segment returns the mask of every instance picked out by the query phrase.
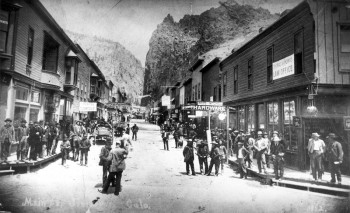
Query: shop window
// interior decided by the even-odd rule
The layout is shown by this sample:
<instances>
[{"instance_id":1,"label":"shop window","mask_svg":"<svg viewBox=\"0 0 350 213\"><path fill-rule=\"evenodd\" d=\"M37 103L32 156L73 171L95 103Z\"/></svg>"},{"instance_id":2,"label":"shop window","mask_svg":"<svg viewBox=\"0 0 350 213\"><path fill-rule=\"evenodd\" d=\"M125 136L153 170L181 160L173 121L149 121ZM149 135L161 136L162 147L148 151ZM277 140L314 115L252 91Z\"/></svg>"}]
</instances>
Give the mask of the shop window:
<instances>
[{"instance_id":1,"label":"shop window","mask_svg":"<svg viewBox=\"0 0 350 213\"><path fill-rule=\"evenodd\" d=\"M17 86L16 91L16 99L19 100L28 101L28 96L29 90L30 89L19 86Z\"/></svg>"},{"instance_id":2,"label":"shop window","mask_svg":"<svg viewBox=\"0 0 350 213\"><path fill-rule=\"evenodd\" d=\"M270 125L278 125L278 121L279 117L278 112L278 103L276 102L272 102L268 103L268 119L269 119L268 121Z\"/></svg>"},{"instance_id":3,"label":"shop window","mask_svg":"<svg viewBox=\"0 0 350 213\"><path fill-rule=\"evenodd\" d=\"M253 88L253 58L252 58L248 60L248 90L252 90Z\"/></svg>"},{"instance_id":4,"label":"shop window","mask_svg":"<svg viewBox=\"0 0 350 213\"><path fill-rule=\"evenodd\" d=\"M38 118L39 112L41 110L37 109L31 108L30 111L30 121L38 121Z\"/></svg>"},{"instance_id":5,"label":"shop window","mask_svg":"<svg viewBox=\"0 0 350 213\"><path fill-rule=\"evenodd\" d=\"M248 118L247 122L248 126L248 131L250 132L254 130L255 130L255 109L254 105L249 105L248 108Z\"/></svg>"},{"instance_id":6,"label":"shop window","mask_svg":"<svg viewBox=\"0 0 350 213\"><path fill-rule=\"evenodd\" d=\"M31 94L31 102L36 103L40 103L41 101L41 93L37 91L32 91Z\"/></svg>"},{"instance_id":7,"label":"shop window","mask_svg":"<svg viewBox=\"0 0 350 213\"><path fill-rule=\"evenodd\" d=\"M33 53L34 41L34 30L31 28L29 28L28 37L28 42L27 46L28 44L27 51L27 64L30 65L32 64Z\"/></svg>"},{"instance_id":8,"label":"shop window","mask_svg":"<svg viewBox=\"0 0 350 213\"><path fill-rule=\"evenodd\" d=\"M227 91L227 73L226 71L223 75L223 97L226 97Z\"/></svg>"},{"instance_id":9,"label":"shop window","mask_svg":"<svg viewBox=\"0 0 350 213\"><path fill-rule=\"evenodd\" d=\"M12 12L3 8L1 8L0 11L0 52L8 52L7 49L9 41L9 35L10 27Z\"/></svg>"},{"instance_id":10,"label":"shop window","mask_svg":"<svg viewBox=\"0 0 350 213\"><path fill-rule=\"evenodd\" d=\"M290 150L297 150L297 139L295 127L293 125L293 116L297 115L296 114L295 105L295 101L293 100L283 101L283 107L284 131L284 141L287 149Z\"/></svg>"},{"instance_id":11,"label":"shop window","mask_svg":"<svg viewBox=\"0 0 350 213\"><path fill-rule=\"evenodd\" d=\"M263 129L265 129L266 122L266 118L265 107L263 103L261 103L257 105L258 115L258 128Z\"/></svg>"},{"instance_id":12,"label":"shop window","mask_svg":"<svg viewBox=\"0 0 350 213\"><path fill-rule=\"evenodd\" d=\"M42 69L47 71L56 72L57 72L58 60L59 45L48 33L44 32L44 39L43 56Z\"/></svg>"},{"instance_id":13,"label":"shop window","mask_svg":"<svg viewBox=\"0 0 350 213\"><path fill-rule=\"evenodd\" d=\"M239 129L244 130L245 130L245 110L244 106L240 106L242 107L239 107L238 112L239 128Z\"/></svg>"},{"instance_id":14,"label":"shop window","mask_svg":"<svg viewBox=\"0 0 350 213\"><path fill-rule=\"evenodd\" d=\"M273 72L272 74L273 68L272 70L273 64L273 46L267 49L267 82L270 83L273 81Z\"/></svg>"},{"instance_id":15,"label":"shop window","mask_svg":"<svg viewBox=\"0 0 350 213\"><path fill-rule=\"evenodd\" d=\"M21 120L26 118L27 107L15 106L14 121L21 121ZM21 122L16 122L19 123Z\"/></svg>"},{"instance_id":16,"label":"shop window","mask_svg":"<svg viewBox=\"0 0 350 213\"><path fill-rule=\"evenodd\" d=\"M237 64L234 68L234 74L233 72L234 76L234 86L233 84L234 88L234 94L237 94L238 92L238 66Z\"/></svg>"},{"instance_id":17,"label":"shop window","mask_svg":"<svg viewBox=\"0 0 350 213\"><path fill-rule=\"evenodd\" d=\"M299 74L303 72L303 30L299 30L294 36L294 56L295 70L295 74Z\"/></svg>"},{"instance_id":18,"label":"shop window","mask_svg":"<svg viewBox=\"0 0 350 213\"><path fill-rule=\"evenodd\" d=\"M350 59L349 61L350 55L350 24L340 24L339 27L339 70L342 71L350 71Z\"/></svg>"}]
</instances>

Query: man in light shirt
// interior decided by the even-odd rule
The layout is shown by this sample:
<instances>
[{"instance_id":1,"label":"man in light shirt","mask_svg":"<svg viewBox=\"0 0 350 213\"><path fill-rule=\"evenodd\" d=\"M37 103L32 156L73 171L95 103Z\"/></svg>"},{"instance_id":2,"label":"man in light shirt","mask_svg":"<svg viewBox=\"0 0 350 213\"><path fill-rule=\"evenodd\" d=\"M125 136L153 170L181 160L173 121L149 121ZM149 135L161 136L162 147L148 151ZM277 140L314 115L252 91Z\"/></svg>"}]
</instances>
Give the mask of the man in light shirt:
<instances>
[{"instance_id":1,"label":"man in light shirt","mask_svg":"<svg viewBox=\"0 0 350 213\"><path fill-rule=\"evenodd\" d=\"M312 133L311 139L309 139L308 146L308 151L310 158L310 163L314 180L317 181L322 179L322 172L323 174L322 167L323 169L322 162L322 158L325 148L325 144L323 140L319 139L320 135L317 133Z\"/></svg>"},{"instance_id":2,"label":"man in light shirt","mask_svg":"<svg viewBox=\"0 0 350 213\"><path fill-rule=\"evenodd\" d=\"M257 161L259 173L263 172L260 170L263 169L263 170L266 175L266 164L265 153L267 149L267 142L263 137L263 133L260 131L258 131L258 137L254 145L254 147L257 151Z\"/></svg>"}]
</instances>

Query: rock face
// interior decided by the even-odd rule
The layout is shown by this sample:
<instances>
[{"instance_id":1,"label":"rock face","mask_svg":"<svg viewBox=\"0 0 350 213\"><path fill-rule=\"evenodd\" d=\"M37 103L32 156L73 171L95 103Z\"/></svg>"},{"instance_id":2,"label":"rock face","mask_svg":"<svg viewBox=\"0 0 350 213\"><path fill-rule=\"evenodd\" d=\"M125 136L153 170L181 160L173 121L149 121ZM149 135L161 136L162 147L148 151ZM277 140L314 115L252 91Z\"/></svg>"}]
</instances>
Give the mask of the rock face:
<instances>
[{"instance_id":1,"label":"rock face","mask_svg":"<svg viewBox=\"0 0 350 213\"><path fill-rule=\"evenodd\" d=\"M142 95L143 91L144 73L144 69L141 64L141 63L132 53L125 49L122 45L117 42L101 38L90 36L85 35L67 31L67 33L72 40L80 45L93 62L94 61L105 76L109 80L113 82L116 89L122 90L124 88L130 102L137 103L140 99L137 97Z\"/></svg>"},{"instance_id":2,"label":"rock face","mask_svg":"<svg viewBox=\"0 0 350 213\"><path fill-rule=\"evenodd\" d=\"M179 22L175 22L170 14L168 15L153 33L149 43L150 47L146 57L144 94L151 94L155 98L160 96L165 85L172 85L191 74L188 70L191 63L199 55L214 49L226 49L227 55L235 48L239 47L238 43L242 44L242 41L246 42L247 38L251 38L259 33L259 29L270 25L280 17L276 14L271 14L268 10L260 8L255 8L249 5L241 5L232 0L225 2L220 2L219 8L212 8L199 15L185 15Z\"/></svg>"}]
</instances>

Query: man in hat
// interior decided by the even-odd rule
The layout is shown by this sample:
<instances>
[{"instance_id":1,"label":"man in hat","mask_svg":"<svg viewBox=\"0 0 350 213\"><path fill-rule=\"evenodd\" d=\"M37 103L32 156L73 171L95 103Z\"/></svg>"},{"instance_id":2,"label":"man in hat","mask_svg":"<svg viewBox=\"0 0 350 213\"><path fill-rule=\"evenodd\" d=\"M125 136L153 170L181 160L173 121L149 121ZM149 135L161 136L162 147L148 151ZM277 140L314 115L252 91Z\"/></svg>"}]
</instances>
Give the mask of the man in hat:
<instances>
[{"instance_id":1,"label":"man in hat","mask_svg":"<svg viewBox=\"0 0 350 213\"><path fill-rule=\"evenodd\" d=\"M29 130L26 126L27 121L24 118L21 122L21 124L18 129L17 141L19 141L17 148L17 161L24 161L27 157L28 146L27 139L29 134Z\"/></svg>"},{"instance_id":2,"label":"man in hat","mask_svg":"<svg viewBox=\"0 0 350 213\"><path fill-rule=\"evenodd\" d=\"M116 148L111 151L110 152L107 161L111 161L111 164L109 170L109 174L106 182L103 186L103 190L98 190L102 193L106 194L108 190L110 183L114 182L115 180L115 190L114 195L118 196L120 191L121 191L121 182L122 174L126 167L125 160L127 156L128 152L128 151L120 147L120 141L116 141Z\"/></svg>"},{"instance_id":3,"label":"man in hat","mask_svg":"<svg viewBox=\"0 0 350 213\"><path fill-rule=\"evenodd\" d=\"M88 160L88 153L90 150L91 145L90 141L87 137L87 133L86 135L85 133L81 141L80 142L79 146L80 150L80 163L81 167L83 164L83 160L85 156L85 164L83 165L87 166Z\"/></svg>"},{"instance_id":4,"label":"man in hat","mask_svg":"<svg viewBox=\"0 0 350 213\"><path fill-rule=\"evenodd\" d=\"M188 175L190 174L189 167L191 167L192 175L197 175L195 174L194 163L194 153L193 144L192 140L188 140L187 144L184 149L183 151L184 161L186 164L186 174Z\"/></svg>"},{"instance_id":5,"label":"man in hat","mask_svg":"<svg viewBox=\"0 0 350 213\"><path fill-rule=\"evenodd\" d=\"M210 160L210 165L208 171L207 176L209 176L211 175L211 171L214 165L215 165L215 175L218 176L220 163L220 156L219 152L218 143L214 141L213 143L212 141L212 148L210 154L211 162Z\"/></svg>"},{"instance_id":6,"label":"man in hat","mask_svg":"<svg viewBox=\"0 0 350 213\"><path fill-rule=\"evenodd\" d=\"M259 173L261 173L263 168L263 172L266 174L267 173L266 168L265 151L266 153L267 147L267 143L265 139L264 140L262 131L258 131L258 137L254 145L255 150L257 151L257 161Z\"/></svg>"},{"instance_id":7,"label":"man in hat","mask_svg":"<svg viewBox=\"0 0 350 213\"><path fill-rule=\"evenodd\" d=\"M81 126L81 121L78 120L74 126L73 129L74 131L72 135L72 143L71 143L73 155L73 161L78 161L79 157L79 144L82 138L83 134L83 130Z\"/></svg>"},{"instance_id":8,"label":"man in hat","mask_svg":"<svg viewBox=\"0 0 350 213\"><path fill-rule=\"evenodd\" d=\"M169 147L168 143L169 139L169 134L170 134L167 128L163 129L161 134L162 136L164 146L164 150L168 150L169 152Z\"/></svg>"},{"instance_id":9,"label":"man in hat","mask_svg":"<svg viewBox=\"0 0 350 213\"><path fill-rule=\"evenodd\" d=\"M238 142L238 158L237 158L239 165L239 169L240 177L242 180L243 176L246 180L247 178L247 171L246 167L245 158L249 155L249 151L244 147L242 142Z\"/></svg>"},{"instance_id":10,"label":"man in hat","mask_svg":"<svg viewBox=\"0 0 350 213\"><path fill-rule=\"evenodd\" d=\"M208 164L207 160L209 153L208 147L207 145L207 141L205 140L201 140L203 141L199 141L197 150L197 154L200 167L200 171L202 175L207 174L208 170ZM203 169L203 163L204 165L204 172Z\"/></svg>"},{"instance_id":11,"label":"man in hat","mask_svg":"<svg viewBox=\"0 0 350 213\"><path fill-rule=\"evenodd\" d=\"M223 174L224 170L224 164L226 160L227 154L227 150L225 146L223 145L222 140L223 139L219 139L218 142L219 148L220 162L221 170L221 174Z\"/></svg>"},{"instance_id":12,"label":"man in hat","mask_svg":"<svg viewBox=\"0 0 350 213\"><path fill-rule=\"evenodd\" d=\"M341 177L341 173L340 169L343 159L343 155L344 155L341 143L336 140L336 135L333 133L329 133L328 137L327 138L329 142L329 144L327 148L327 156L329 163L331 175L331 183L335 183L336 181L335 176L337 176L338 185L339 183L340 185L342 180Z\"/></svg>"},{"instance_id":13,"label":"man in hat","mask_svg":"<svg viewBox=\"0 0 350 213\"><path fill-rule=\"evenodd\" d=\"M284 155L285 149L284 145L281 141L281 140L278 136L278 134L274 134L274 136L271 141L271 152L270 152L272 157L274 168L275 179L278 180L282 178L283 178L284 172Z\"/></svg>"},{"instance_id":14,"label":"man in hat","mask_svg":"<svg viewBox=\"0 0 350 213\"><path fill-rule=\"evenodd\" d=\"M139 128L135 123L134 126L131 128L132 132L132 140L138 141L137 140L137 134L139 130Z\"/></svg>"},{"instance_id":15,"label":"man in hat","mask_svg":"<svg viewBox=\"0 0 350 213\"><path fill-rule=\"evenodd\" d=\"M265 130L263 133L264 140L265 139L267 144L267 148L265 154L266 160L266 164L267 168L270 168L270 160L271 156L270 152L271 142L268 136L268 134Z\"/></svg>"},{"instance_id":16,"label":"man in hat","mask_svg":"<svg viewBox=\"0 0 350 213\"><path fill-rule=\"evenodd\" d=\"M7 160L7 159L9 155L10 144L15 142L15 130L13 125L12 124L12 120L9 118L8 117L5 121L5 125L4 126L0 128L0 140L1 148L0 153L1 161L9 162Z\"/></svg>"},{"instance_id":17,"label":"man in hat","mask_svg":"<svg viewBox=\"0 0 350 213\"><path fill-rule=\"evenodd\" d=\"M249 132L251 133L247 132L246 137L246 139L244 145L247 151L248 151L248 155L245 158L245 162L248 162L248 168L251 168L251 163L253 162L254 148L255 141L254 136L254 131Z\"/></svg>"},{"instance_id":18,"label":"man in hat","mask_svg":"<svg viewBox=\"0 0 350 213\"><path fill-rule=\"evenodd\" d=\"M65 134L64 133L63 140L63 141L60 147L61 147L62 159L62 165L65 166L66 166L66 160L69 154L70 144L70 142L68 140L68 136Z\"/></svg>"},{"instance_id":19,"label":"man in hat","mask_svg":"<svg viewBox=\"0 0 350 213\"><path fill-rule=\"evenodd\" d=\"M311 139L309 139L308 146L308 151L310 158L310 163L312 171L312 174L315 181L318 181L322 179L322 172L323 174L322 167L323 169L322 160L323 154L325 150L325 144L323 140L319 139L320 135L316 132L317 133L312 133Z\"/></svg>"},{"instance_id":20,"label":"man in hat","mask_svg":"<svg viewBox=\"0 0 350 213\"><path fill-rule=\"evenodd\" d=\"M107 160L110 152L112 148L112 140L111 138L107 138L105 146L101 148L101 151L99 156L100 160L100 161L99 165L103 167L103 186L106 183L107 179L107 173L109 169L109 165L110 161ZM112 186L114 186L114 182L112 182Z\"/></svg>"}]
</instances>

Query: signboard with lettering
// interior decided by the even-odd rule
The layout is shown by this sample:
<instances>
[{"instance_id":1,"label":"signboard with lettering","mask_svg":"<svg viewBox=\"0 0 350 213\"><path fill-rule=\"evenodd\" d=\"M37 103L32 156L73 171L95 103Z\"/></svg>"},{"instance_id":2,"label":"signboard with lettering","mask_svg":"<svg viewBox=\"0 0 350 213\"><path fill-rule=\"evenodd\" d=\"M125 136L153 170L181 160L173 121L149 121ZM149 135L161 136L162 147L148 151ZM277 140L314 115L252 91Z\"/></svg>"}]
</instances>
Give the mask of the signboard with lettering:
<instances>
[{"instance_id":1,"label":"signboard with lettering","mask_svg":"<svg viewBox=\"0 0 350 213\"><path fill-rule=\"evenodd\" d=\"M80 112L86 112L93 111L97 111L97 103L95 102L80 102L79 109Z\"/></svg>"},{"instance_id":2,"label":"signboard with lettering","mask_svg":"<svg viewBox=\"0 0 350 213\"><path fill-rule=\"evenodd\" d=\"M223 106L223 102L199 102L196 104L201 105L216 106Z\"/></svg>"},{"instance_id":3,"label":"signboard with lettering","mask_svg":"<svg viewBox=\"0 0 350 213\"><path fill-rule=\"evenodd\" d=\"M294 54L290 56L289 56L278 61L273 63L273 80L274 80L288 76L294 74Z\"/></svg>"},{"instance_id":4,"label":"signboard with lettering","mask_svg":"<svg viewBox=\"0 0 350 213\"><path fill-rule=\"evenodd\" d=\"M186 105L181 107L182 110L189 110L206 111L224 111L227 109L223 106L218 106L202 105Z\"/></svg>"}]
</instances>

